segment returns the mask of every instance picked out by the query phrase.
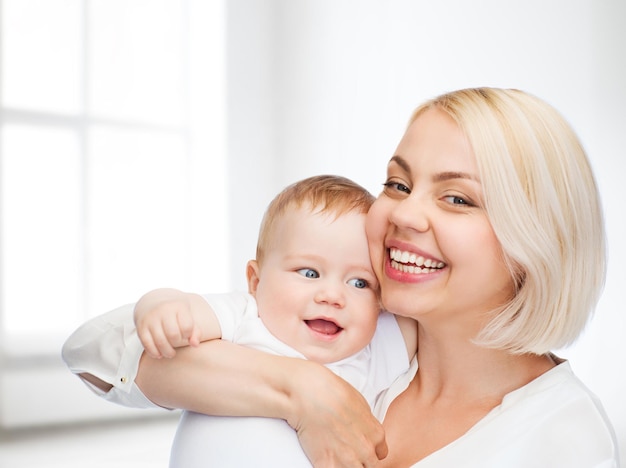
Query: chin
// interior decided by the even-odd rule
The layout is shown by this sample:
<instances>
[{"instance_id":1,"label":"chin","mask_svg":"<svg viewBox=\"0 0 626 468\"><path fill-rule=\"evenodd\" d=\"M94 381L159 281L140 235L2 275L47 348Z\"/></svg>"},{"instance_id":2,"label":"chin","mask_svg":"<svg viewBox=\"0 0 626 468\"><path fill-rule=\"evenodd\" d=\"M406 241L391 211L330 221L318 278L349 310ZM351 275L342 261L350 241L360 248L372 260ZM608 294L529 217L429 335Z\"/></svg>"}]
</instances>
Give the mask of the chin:
<instances>
[{"instance_id":1,"label":"chin","mask_svg":"<svg viewBox=\"0 0 626 468\"><path fill-rule=\"evenodd\" d=\"M383 309L396 315L417 319L417 315L420 314L417 306L419 299L411 299L407 300L407 296L406 292L401 292L397 290L389 293L381 298Z\"/></svg>"}]
</instances>

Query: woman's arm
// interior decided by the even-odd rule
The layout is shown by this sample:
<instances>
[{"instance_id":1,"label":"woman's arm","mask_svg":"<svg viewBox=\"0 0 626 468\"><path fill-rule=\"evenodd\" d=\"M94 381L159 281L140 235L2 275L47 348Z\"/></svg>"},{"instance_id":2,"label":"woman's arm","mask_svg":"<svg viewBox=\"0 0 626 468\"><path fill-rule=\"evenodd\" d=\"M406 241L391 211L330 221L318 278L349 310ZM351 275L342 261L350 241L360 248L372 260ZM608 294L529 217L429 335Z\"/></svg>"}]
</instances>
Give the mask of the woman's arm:
<instances>
[{"instance_id":1,"label":"woman's arm","mask_svg":"<svg viewBox=\"0 0 626 468\"><path fill-rule=\"evenodd\" d=\"M373 416L364 398L349 384L321 365L305 360L275 356L219 340L200 343L198 348L180 348L173 359L154 359L144 354L141 360L136 382L145 395L153 402L165 407L186 409L206 414L230 416L255 416L285 419L297 432L304 450L314 466L373 466L388 453L382 426Z\"/></svg>"}]
</instances>

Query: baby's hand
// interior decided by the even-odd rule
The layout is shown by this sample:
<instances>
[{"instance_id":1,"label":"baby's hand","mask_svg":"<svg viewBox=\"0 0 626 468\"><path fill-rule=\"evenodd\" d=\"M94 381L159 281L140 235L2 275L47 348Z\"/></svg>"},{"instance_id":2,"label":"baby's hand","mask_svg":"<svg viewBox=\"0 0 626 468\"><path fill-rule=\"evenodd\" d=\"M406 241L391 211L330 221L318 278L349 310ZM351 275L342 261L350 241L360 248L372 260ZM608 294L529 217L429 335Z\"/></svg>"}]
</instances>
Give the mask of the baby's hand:
<instances>
[{"instance_id":1,"label":"baby's hand","mask_svg":"<svg viewBox=\"0 0 626 468\"><path fill-rule=\"evenodd\" d=\"M143 296L135 306L134 316L137 332L143 346L148 355L154 358L171 358L175 356L176 352L175 348L186 346L199 346L201 331L196 319L190 296L183 292L171 289L159 289L150 292Z\"/></svg>"}]
</instances>

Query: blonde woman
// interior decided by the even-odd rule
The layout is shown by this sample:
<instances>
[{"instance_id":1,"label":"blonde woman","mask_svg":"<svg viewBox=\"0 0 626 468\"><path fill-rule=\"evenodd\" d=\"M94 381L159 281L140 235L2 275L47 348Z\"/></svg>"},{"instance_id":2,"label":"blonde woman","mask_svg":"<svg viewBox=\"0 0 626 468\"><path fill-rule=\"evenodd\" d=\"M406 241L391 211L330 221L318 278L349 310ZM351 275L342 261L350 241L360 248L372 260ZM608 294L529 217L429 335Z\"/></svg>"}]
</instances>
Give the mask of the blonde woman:
<instances>
[{"instance_id":1,"label":"blonde woman","mask_svg":"<svg viewBox=\"0 0 626 468\"><path fill-rule=\"evenodd\" d=\"M575 341L589 319L601 292L605 274L605 244L602 213L596 184L584 150L568 124L549 104L526 93L515 90L483 88L455 91L427 102L416 110L403 137L389 161L383 190L369 212L366 226L373 269L380 282L383 306L392 313L418 321L418 351L410 370L379 396L374 411L380 425L350 387L316 363L272 357L215 341L196 349L186 348L171 360L142 359L136 382L150 400L169 407L182 407L212 414L259 415L286 419L299 435L302 444L314 466L467 467L619 467L617 444L610 422L596 397L576 378L568 364L550 352Z\"/></svg>"}]
</instances>

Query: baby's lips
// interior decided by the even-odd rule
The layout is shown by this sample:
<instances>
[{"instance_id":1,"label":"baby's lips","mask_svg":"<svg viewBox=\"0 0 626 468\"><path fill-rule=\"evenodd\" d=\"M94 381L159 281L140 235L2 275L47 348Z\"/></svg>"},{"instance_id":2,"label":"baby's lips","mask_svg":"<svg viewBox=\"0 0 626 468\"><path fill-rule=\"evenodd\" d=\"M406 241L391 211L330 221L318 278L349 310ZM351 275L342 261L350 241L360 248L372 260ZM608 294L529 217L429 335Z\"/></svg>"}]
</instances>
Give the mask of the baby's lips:
<instances>
[{"instance_id":1,"label":"baby's lips","mask_svg":"<svg viewBox=\"0 0 626 468\"><path fill-rule=\"evenodd\" d=\"M307 320L306 322L309 327L314 331L322 334L329 335L333 335L337 333L343 329L331 321L323 319L314 319L312 320Z\"/></svg>"}]
</instances>

